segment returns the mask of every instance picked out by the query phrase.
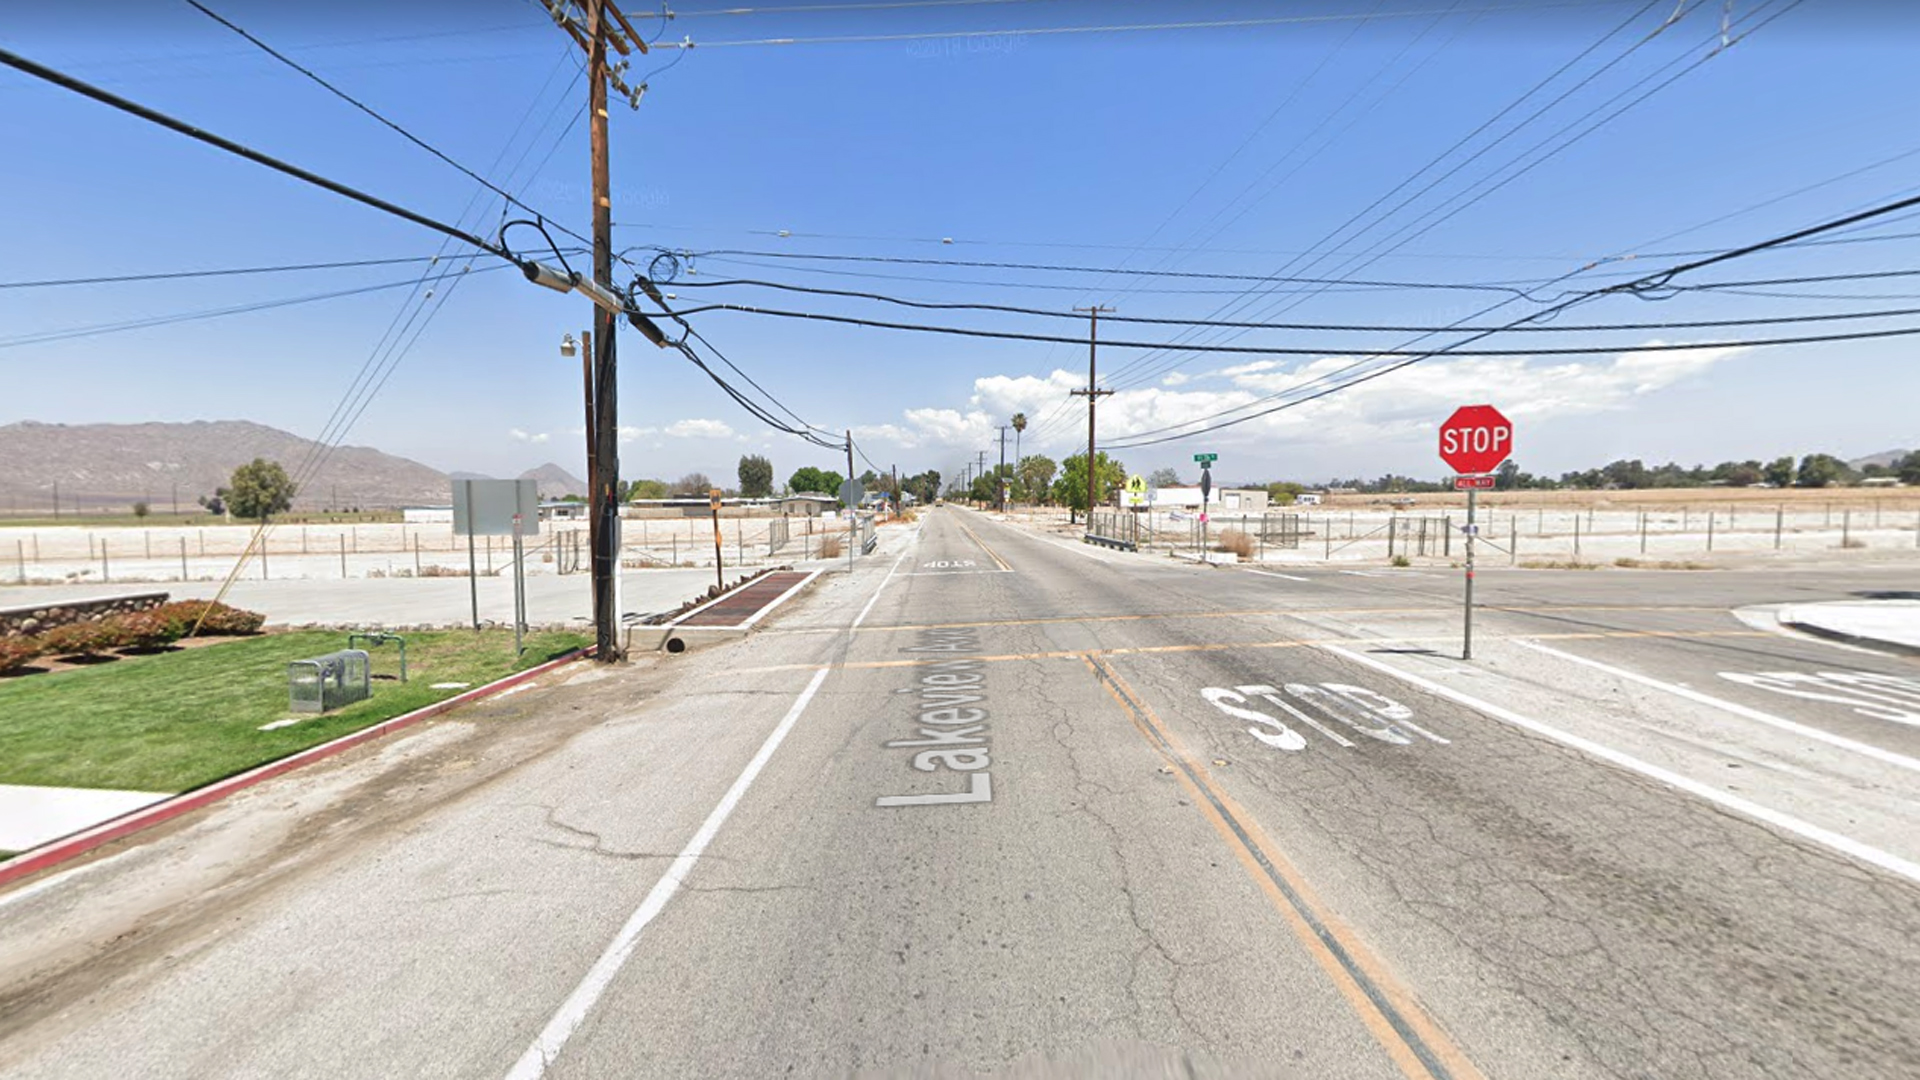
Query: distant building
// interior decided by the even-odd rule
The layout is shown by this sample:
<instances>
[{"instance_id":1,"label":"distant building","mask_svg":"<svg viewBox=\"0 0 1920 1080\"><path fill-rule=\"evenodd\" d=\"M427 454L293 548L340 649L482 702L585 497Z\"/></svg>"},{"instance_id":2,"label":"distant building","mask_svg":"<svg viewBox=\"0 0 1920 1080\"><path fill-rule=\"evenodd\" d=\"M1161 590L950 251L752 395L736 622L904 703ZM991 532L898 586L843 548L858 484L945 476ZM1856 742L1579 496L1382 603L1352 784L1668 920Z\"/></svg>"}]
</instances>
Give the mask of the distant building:
<instances>
[{"instance_id":1,"label":"distant building","mask_svg":"<svg viewBox=\"0 0 1920 1080\"><path fill-rule=\"evenodd\" d=\"M818 516L835 511L839 506L839 501L836 497L814 493L801 493L773 499L772 503L781 513L791 516Z\"/></svg>"},{"instance_id":2,"label":"distant building","mask_svg":"<svg viewBox=\"0 0 1920 1080\"><path fill-rule=\"evenodd\" d=\"M1860 487L1881 488L1895 488L1904 486L1899 477L1883 476L1865 478L1859 481Z\"/></svg>"},{"instance_id":3,"label":"distant building","mask_svg":"<svg viewBox=\"0 0 1920 1080\"><path fill-rule=\"evenodd\" d=\"M1295 496L1294 505L1303 506L1317 506L1323 503L1323 493L1317 492L1300 492Z\"/></svg>"},{"instance_id":4,"label":"distant building","mask_svg":"<svg viewBox=\"0 0 1920 1080\"><path fill-rule=\"evenodd\" d=\"M406 507L402 510L403 522L409 524L453 524L453 507L449 506Z\"/></svg>"},{"instance_id":5,"label":"distant building","mask_svg":"<svg viewBox=\"0 0 1920 1080\"><path fill-rule=\"evenodd\" d=\"M1262 513L1268 509L1268 492L1263 489L1239 489L1215 488L1207 502L1208 509L1249 513ZM1170 486L1153 489L1150 507L1157 510L1201 510L1201 489L1197 486Z\"/></svg>"}]
</instances>

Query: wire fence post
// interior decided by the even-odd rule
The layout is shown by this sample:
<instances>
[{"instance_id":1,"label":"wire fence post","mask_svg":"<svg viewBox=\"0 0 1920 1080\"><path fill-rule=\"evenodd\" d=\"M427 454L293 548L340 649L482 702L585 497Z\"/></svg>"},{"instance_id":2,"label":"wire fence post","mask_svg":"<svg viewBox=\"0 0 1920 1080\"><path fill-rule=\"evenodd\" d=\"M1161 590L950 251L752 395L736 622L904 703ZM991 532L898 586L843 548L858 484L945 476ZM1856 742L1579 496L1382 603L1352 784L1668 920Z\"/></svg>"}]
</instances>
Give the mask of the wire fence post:
<instances>
[{"instance_id":1,"label":"wire fence post","mask_svg":"<svg viewBox=\"0 0 1920 1080\"><path fill-rule=\"evenodd\" d=\"M1714 548L1715 524L1715 512L1710 509L1707 526L1706 545L1706 552L1711 553Z\"/></svg>"},{"instance_id":2,"label":"wire fence post","mask_svg":"<svg viewBox=\"0 0 1920 1080\"><path fill-rule=\"evenodd\" d=\"M1774 540L1774 550L1780 550L1782 546L1782 539L1784 520L1784 511L1783 507L1776 507L1776 522Z\"/></svg>"},{"instance_id":3,"label":"wire fence post","mask_svg":"<svg viewBox=\"0 0 1920 1080\"><path fill-rule=\"evenodd\" d=\"M1850 522L1851 512L1850 508L1843 509L1842 548L1850 548L1852 545L1850 533Z\"/></svg>"},{"instance_id":4,"label":"wire fence post","mask_svg":"<svg viewBox=\"0 0 1920 1080\"><path fill-rule=\"evenodd\" d=\"M27 579L24 541L16 540L16 556L18 568L18 575L19 583L24 585Z\"/></svg>"},{"instance_id":5,"label":"wire fence post","mask_svg":"<svg viewBox=\"0 0 1920 1080\"><path fill-rule=\"evenodd\" d=\"M102 575L103 581L110 582L111 580L106 538L102 537L100 547L100 556L102 567Z\"/></svg>"},{"instance_id":6,"label":"wire fence post","mask_svg":"<svg viewBox=\"0 0 1920 1080\"><path fill-rule=\"evenodd\" d=\"M186 545L184 536L178 538L179 548L180 570L180 582L185 583L188 579L188 571Z\"/></svg>"},{"instance_id":7,"label":"wire fence post","mask_svg":"<svg viewBox=\"0 0 1920 1080\"><path fill-rule=\"evenodd\" d=\"M421 576L421 557L420 538L416 533L413 539L413 547L415 558L415 577Z\"/></svg>"},{"instance_id":8,"label":"wire fence post","mask_svg":"<svg viewBox=\"0 0 1920 1080\"><path fill-rule=\"evenodd\" d=\"M1573 553L1576 558L1581 554L1581 535L1580 518L1577 512L1573 517Z\"/></svg>"},{"instance_id":9,"label":"wire fence post","mask_svg":"<svg viewBox=\"0 0 1920 1080\"><path fill-rule=\"evenodd\" d=\"M1640 537L1639 551L1641 555L1645 555L1647 551L1647 514L1644 509L1640 513L1639 529Z\"/></svg>"},{"instance_id":10,"label":"wire fence post","mask_svg":"<svg viewBox=\"0 0 1920 1080\"><path fill-rule=\"evenodd\" d=\"M262 580L267 580L268 576L268 540L264 532L263 532L260 538L260 548L262 571Z\"/></svg>"},{"instance_id":11,"label":"wire fence post","mask_svg":"<svg viewBox=\"0 0 1920 1080\"><path fill-rule=\"evenodd\" d=\"M1510 515L1509 522L1510 530L1509 545L1510 565L1517 565L1518 560L1517 545L1517 517Z\"/></svg>"},{"instance_id":12,"label":"wire fence post","mask_svg":"<svg viewBox=\"0 0 1920 1080\"><path fill-rule=\"evenodd\" d=\"M338 537L339 543L339 553L341 574L342 580L346 579L348 575L347 568L347 537L343 534Z\"/></svg>"}]
</instances>

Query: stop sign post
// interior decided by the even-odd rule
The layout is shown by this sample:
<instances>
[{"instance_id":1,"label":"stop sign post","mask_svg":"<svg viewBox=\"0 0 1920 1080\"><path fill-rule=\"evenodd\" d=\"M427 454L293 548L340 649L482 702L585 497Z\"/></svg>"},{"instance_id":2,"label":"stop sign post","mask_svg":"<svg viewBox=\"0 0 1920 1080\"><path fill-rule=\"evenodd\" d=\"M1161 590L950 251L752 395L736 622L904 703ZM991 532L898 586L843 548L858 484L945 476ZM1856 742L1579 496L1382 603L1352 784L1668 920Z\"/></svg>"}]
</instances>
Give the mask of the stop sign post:
<instances>
[{"instance_id":1,"label":"stop sign post","mask_svg":"<svg viewBox=\"0 0 1920 1080\"><path fill-rule=\"evenodd\" d=\"M1468 493L1467 520L1465 527L1465 593L1463 627L1463 660L1471 660L1474 571L1474 543L1477 533L1475 518L1477 492L1480 487L1492 485L1478 478L1494 471L1512 454L1513 428L1511 422L1493 405L1470 405L1458 408L1439 428L1438 450L1442 460L1457 473L1456 488L1465 487Z\"/></svg>"}]
</instances>

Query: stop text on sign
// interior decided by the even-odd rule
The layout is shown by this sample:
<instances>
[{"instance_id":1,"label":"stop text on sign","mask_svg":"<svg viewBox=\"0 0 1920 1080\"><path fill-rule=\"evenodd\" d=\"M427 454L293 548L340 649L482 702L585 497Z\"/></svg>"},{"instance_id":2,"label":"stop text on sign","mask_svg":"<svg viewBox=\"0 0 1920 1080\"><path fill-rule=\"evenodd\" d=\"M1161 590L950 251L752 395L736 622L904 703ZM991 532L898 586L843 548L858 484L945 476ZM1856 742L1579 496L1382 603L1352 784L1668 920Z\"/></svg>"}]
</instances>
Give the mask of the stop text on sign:
<instances>
[{"instance_id":1,"label":"stop text on sign","mask_svg":"<svg viewBox=\"0 0 1920 1080\"><path fill-rule=\"evenodd\" d=\"M1441 427L1439 434L1439 455L1458 474L1478 474L1491 472L1511 455L1513 448L1513 426L1495 407L1488 405L1475 405L1458 408Z\"/></svg>"},{"instance_id":2,"label":"stop text on sign","mask_svg":"<svg viewBox=\"0 0 1920 1080\"><path fill-rule=\"evenodd\" d=\"M1506 427L1478 427L1443 431L1441 444L1443 454L1484 453L1507 449L1511 443L1511 429Z\"/></svg>"}]
</instances>

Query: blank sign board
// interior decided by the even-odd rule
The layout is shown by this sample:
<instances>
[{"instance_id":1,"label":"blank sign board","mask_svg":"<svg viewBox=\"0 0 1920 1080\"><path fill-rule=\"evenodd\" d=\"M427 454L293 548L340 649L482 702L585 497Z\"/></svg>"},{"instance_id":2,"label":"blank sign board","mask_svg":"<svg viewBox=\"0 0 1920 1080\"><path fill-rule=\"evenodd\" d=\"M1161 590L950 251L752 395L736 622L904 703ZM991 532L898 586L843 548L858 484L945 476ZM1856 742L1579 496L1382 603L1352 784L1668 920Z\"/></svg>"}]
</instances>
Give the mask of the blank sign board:
<instances>
[{"instance_id":1,"label":"blank sign board","mask_svg":"<svg viewBox=\"0 0 1920 1080\"><path fill-rule=\"evenodd\" d=\"M539 515L537 482L533 479L503 480L457 480L453 482L453 516L456 535L512 535L514 531L514 515L521 515L521 532L523 536L534 536L539 534Z\"/></svg>"}]
</instances>

